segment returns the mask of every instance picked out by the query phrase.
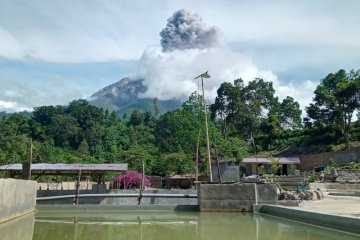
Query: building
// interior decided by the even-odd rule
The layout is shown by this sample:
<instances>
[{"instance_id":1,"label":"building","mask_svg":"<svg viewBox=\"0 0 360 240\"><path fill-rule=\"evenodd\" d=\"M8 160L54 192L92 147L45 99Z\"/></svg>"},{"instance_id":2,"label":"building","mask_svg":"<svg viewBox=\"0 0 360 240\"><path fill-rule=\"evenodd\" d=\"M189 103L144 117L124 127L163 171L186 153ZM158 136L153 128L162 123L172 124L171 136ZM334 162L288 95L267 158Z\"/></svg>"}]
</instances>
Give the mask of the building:
<instances>
[{"instance_id":1,"label":"building","mask_svg":"<svg viewBox=\"0 0 360 240\"><path fill-rule=\"evenodd\" d=\"M232 159L222 160L216 161L212 161L212 171L213 181L216 182L238 182L240 179L240 167L235 164L235 160L234 158ZM219 172L221 177L220 179L219 177Z\"/></svg>"},{"instance_id":2,"label":"building","mask_svg":"<svg viewBox=\"0 0 360 240\"><path fill-rule=\"evenodd\" d=\"M254 175L254 174L258 175L258 169L260 166L264 166L266 171L270 173L271 165L271 161L269 158L265 157L250 157L248 158L244 158L242 162L245 167L246 171L245 174L248 175ZM295 165L297 169L300 162L300 161L299 157L274 157L275 161L278 161L276 162L282 166L277 174L280 175L291 175L291 165Z\"/></svg>"}]
</instances>

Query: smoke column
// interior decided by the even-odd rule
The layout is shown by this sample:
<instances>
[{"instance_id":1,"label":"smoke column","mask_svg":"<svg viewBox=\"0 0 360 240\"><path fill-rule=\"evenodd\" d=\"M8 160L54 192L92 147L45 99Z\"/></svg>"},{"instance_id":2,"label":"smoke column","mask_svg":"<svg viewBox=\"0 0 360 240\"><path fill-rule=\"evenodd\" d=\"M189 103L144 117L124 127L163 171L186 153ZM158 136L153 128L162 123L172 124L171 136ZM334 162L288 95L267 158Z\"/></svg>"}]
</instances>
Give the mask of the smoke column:
<instances>
[{"instance_id":1,"label":"smoke column","mask_svg":"<svg viewBox=\"0 0 360 240\"><path fill-rule=\"evenodd\" d=\"M192 13L182 9L174 13L173 16L168 19L166 27L160 32L161 40L161 44L164 52L171 51L176 49L180 49L180 50L197 48L198 49L210 48L211 47L218 46L221 34L220 30L218 28L214 27L207 28L203 22L201 17L197 14Z\"/></svg>"},{"instance_id":2,"label":"smoke column","mask_svg":"<svg viewBox=\"0 0 360 240\"><path fill-rule=\"evenodd\" d=\"M221 83L226 82L232 82L238 78L242 78L246 83L257 78L262 78L266 81L272 81L277 95L281 100L289 95L298 100L302 108L311 102L312 94L315 88L316 84L310 81L306 81L293 84L289 83L282 83L271 71L259 69L252 61L251 57L232 50L221 43L222 33L218 28L214 27L207 28L198 14L194 14L185 10L179 10L172 15L167 21L167 26L160 32L161 40L161 46L157 46L147 47L144 51L139 62L139 66L135 76L141 78L145 79L144 83L147 87L147 92L141 96L144 97L157 98L161 100L165 100L173 98L184 100L193 92L198 90L198 82L193 78L208 70L211 78L204 80L205 93L207 100L213 101L216 96L216 92ZM300 92L298 89L304 89Z\"/></svg>"}]
</instances>

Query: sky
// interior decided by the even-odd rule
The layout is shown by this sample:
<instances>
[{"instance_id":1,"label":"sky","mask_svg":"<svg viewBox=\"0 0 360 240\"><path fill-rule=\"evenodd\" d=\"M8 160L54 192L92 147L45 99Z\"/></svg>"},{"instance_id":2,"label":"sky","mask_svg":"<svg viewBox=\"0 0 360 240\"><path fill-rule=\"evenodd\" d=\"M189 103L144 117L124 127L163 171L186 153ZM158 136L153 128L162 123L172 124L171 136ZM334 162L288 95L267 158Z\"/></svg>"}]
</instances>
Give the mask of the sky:
<instances>
[{"instance_id":1,"label":"sky","mask_svg":"<svg viewBox=\"0 0 360 240\"><path fill-rule=\"evenodd\" d=\"M72 100L83 98L88 99L94 92L127 76L144 77L148 90L144 97L156 97L160 99L183 98L199 88L194 77L208 70L211 77L205 81L206 98L213 102L218 87L223 81L231 82L235 79L241 77L247 82L257 77L272 81L280 99L291 96L298 101L303 109L311 100L317 84L328 74L342 68L347 71L360 68L360 0L345 0L341 1L323 0L284 1L278 0L160 0L147 1L143 0L122 1L78 0L48 1L44 0L1 0L0 5L0 111L12 112L32 109L37 106L48 105L63 105ZM187 30L196 32L196 38L191 42L172 42L169 46L163 43L173 36L171 18L181 10L184 14Z\"/></svg>"}]
</instances>

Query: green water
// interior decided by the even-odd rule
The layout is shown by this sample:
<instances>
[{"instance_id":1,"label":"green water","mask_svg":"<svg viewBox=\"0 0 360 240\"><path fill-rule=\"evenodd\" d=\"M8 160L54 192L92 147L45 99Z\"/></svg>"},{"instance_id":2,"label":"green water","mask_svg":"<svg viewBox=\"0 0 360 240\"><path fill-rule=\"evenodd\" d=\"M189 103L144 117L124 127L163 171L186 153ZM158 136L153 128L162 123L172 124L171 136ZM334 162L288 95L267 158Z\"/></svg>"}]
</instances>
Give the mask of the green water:
<instances>
[{"instance_id":1,"label":"green water","mask_svg":"<svg viewBox=\"0 0 360 240\"><path fill-rule=\"evenodd\" d=\"M252 239L257 240L264 239L289 240L293 239L306 240L315 239L313 240L332 239L340 240L360 239L360 236L318 227L266 216L240 213L209 213L187 212L165 212L113 211L106 210L102 211L69 212L40 212L28 215L0 225L0 240L129 240L213 240Z\"/></svg>"}]
</instances>

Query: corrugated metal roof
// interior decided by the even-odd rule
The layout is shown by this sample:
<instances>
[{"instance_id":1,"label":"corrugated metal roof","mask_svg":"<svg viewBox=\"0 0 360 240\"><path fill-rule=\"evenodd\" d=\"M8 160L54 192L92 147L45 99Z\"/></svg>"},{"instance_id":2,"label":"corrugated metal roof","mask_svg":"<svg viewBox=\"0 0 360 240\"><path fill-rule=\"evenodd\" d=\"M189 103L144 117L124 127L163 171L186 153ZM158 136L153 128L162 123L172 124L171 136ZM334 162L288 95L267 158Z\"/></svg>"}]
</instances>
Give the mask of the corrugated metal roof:
<instances>
[{"instance_id":1,"label":"corrugated metal roof","mask_svg":"<svg viewBox=\"0 0 360 240\"><path fill-rule=\"evenodd\" d=\"M60 163L56 164L40 163L36 163L31 166L32 171L46 171L44 170L53 171L80 171L78 170L87 171L125 171L129 168L127 163L115 164L66 164ZM8 164L10 165L6 165L0 166L0 171L18 171L22 170L22 164Z\"/></svg>"},{"instance_id":2,"label":"corrugated metal roof","mask_svg":"<svg viewBox=\"0 0 360 240\"><path fill-rule=\"evenodd\" d=\"M299 157L285 157L275 158L277 157L273 158L280 164L300 164L300 160ZM257 157L259 158L243 158L242 164L243 163L252 163L267 164L271 164L271 162L269 158L261 157Z\"/></svg>"}]
</instances>

